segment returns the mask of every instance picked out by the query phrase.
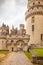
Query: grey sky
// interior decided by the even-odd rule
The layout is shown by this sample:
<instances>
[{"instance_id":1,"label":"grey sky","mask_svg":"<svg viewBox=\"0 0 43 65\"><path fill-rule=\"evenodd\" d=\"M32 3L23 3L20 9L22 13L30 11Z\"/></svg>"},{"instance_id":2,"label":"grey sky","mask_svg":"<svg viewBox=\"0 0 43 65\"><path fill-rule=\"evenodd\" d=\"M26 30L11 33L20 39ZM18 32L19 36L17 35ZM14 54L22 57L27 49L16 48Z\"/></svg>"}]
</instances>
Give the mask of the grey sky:
<instances>
[{"instance_id":1,"label":"grey sky","mask_svg":"<svg viewBox=\"0 0 43 65\"><path fill-rule=\"evenodd\" d=\"M19 24L25 23L23 24L27 23L25 21L25 17L26 5L26 0L0 0L0 25L4 22L7 26L7 23L10 27L10 29L13 24L15 28L16 27L19 27Z\"/></svg>"}]
</instances>

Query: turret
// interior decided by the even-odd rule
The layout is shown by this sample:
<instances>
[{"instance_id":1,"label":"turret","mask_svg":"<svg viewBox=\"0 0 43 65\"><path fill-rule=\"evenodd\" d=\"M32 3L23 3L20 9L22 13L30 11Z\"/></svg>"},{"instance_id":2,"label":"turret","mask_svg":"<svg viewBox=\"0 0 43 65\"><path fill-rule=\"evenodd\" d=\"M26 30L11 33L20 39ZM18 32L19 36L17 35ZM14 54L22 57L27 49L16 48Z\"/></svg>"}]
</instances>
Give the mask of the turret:
<instances>
[{"instance_id":1,"label":"turret","mask_svg":"<svg viewBox=\"0 0 43 65\"><path fill-rule=\"evenodd\" d=\"M42 44L43 46L43 0L28 0L27 9L27 10L25 14L26 26L26 31L30 36L30 40L29 44Z\"/></svg>"},{"instance_id":2,"label":"turret","mask_svg":"<svg viewBox=\"0 0 43 65\"><path fill-rule=\"evenodd\" d=\"M24 27L24 24L20 24L20 35L25 35L26 33L26 31Z\"/></svg>"}]
</instances>

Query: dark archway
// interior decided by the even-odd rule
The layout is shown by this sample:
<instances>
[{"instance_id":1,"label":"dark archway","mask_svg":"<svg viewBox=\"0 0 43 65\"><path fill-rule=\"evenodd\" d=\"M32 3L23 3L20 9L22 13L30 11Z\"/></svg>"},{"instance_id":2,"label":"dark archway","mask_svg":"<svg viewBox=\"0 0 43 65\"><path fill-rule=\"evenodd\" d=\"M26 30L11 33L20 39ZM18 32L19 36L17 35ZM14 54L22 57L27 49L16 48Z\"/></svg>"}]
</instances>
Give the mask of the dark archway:
<instances>
[{"instance_id":1,"label":"dark archway","mask_svg":"<svg viewBox=\"0 0 43 65\"><path fill-rule=\"evenodd\" d=\"M18 40L16 43L18 50L23 51L24 43L24 41L22 40Z\"/></svg>"}]
</instances>

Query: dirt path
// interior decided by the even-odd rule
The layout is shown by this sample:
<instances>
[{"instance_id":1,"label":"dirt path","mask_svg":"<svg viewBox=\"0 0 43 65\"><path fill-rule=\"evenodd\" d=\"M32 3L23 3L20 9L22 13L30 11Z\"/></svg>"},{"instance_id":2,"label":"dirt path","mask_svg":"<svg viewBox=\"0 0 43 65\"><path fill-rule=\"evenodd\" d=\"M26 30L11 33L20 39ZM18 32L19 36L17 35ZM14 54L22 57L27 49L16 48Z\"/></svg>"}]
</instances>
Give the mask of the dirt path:
<instances>
[{"instance_id":1,"label":"dirt path","mask_svg":"<svg viewBox=\"0 0 43 65\"><path fill-rule=\"evenodd\" d=\"M32 65L32 64L28 58L27 58L23 52L17 52L16 55L13 51L11 54L9 54L7 59L3 61L1 65Z\"/></svg>"}]
</instances>

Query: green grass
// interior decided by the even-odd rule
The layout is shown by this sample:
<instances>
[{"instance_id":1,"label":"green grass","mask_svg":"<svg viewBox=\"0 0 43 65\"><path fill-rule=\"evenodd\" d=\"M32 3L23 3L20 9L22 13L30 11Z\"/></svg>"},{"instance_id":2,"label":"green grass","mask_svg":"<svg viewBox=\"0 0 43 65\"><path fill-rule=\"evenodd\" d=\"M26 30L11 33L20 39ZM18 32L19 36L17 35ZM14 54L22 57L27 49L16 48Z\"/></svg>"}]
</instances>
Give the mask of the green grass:
<instances>
[{"instance_id":1,"label":"green grass","mask_svg":"<svg viewBox=\"0 0 43 65\"><path fill-rule=\"evenodd\" d=\"M4 55L8 54L9 51L6 51L0 50L0 54L6 54Z\"/></svg>"},{"instance_id":2,"label":"green grass","mask_svg":"<svg viewBox=\"0 0 43 65\"><path fill-rule=\"evenodd\" d=\"M34 48L31 50L35 51L37 57L38 56L43 56L43 48Z\"/></svg>"},{"instance_id":3,"label":"green grass","mask_svg":"<svg viewBox=\"0 0 43 65\"><path fill-rule=\"evenodd\" d=\"M36 51L35 52L37 57L38 56L43 56L43 48L34 48L30 50ZM27 57L31 60L32 56L33 55L29 52L24 52ZM35 65L42 65L40 64L32 64Z\"/></svg>"},{"instance_id":4,"label":"green grass","mask_svg":"<svg viewBox=\"0 0 43 65\"><path fill-rule=\"evenodd\" d=\"M27 56L30 60L32 56L30 52L24 52L26 56Z\"/></svg>"},{"instance_id":5,"label":"green grass","mask_svg":"<svg viewBox=\"0 0 43 65\"><path fill-rule=\"evenodd\" d=\"M0 54L5 54L5 56L1 58L0 57L0 62L2 62L5 58L9 52L9 51L0 50Z\"/></svg>"},{"instance_id":6,"label":"green grass","mask_svg":"<svg viewBox=\"0 0 43 65\"><path fill-rule=\"evenodd\" d=\"M30 49L33 50L36 54L36 56L43 56L43 48L32 48L34 49ZM29 52L24 52L26 56L30 59L32 58L32 54Z\"/></svg>"}]
</instances>

